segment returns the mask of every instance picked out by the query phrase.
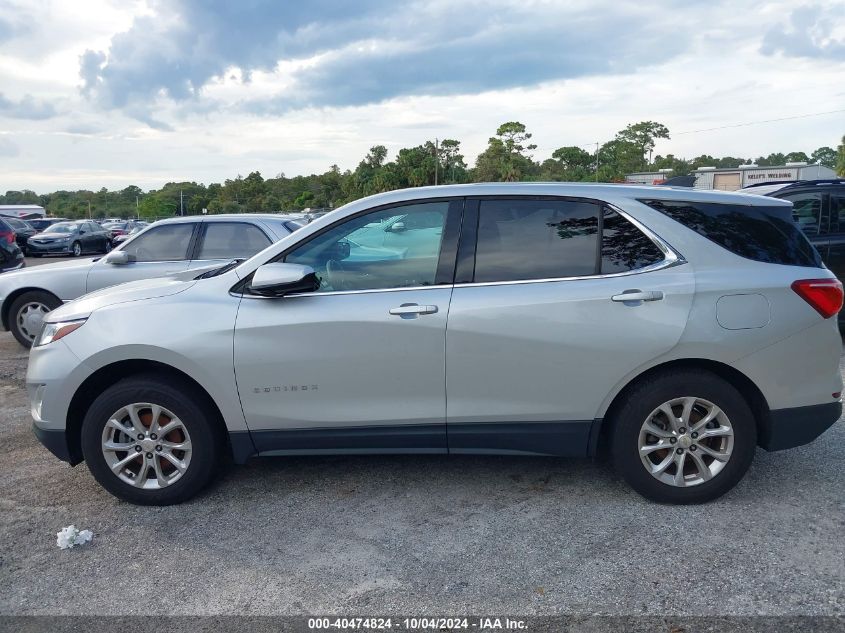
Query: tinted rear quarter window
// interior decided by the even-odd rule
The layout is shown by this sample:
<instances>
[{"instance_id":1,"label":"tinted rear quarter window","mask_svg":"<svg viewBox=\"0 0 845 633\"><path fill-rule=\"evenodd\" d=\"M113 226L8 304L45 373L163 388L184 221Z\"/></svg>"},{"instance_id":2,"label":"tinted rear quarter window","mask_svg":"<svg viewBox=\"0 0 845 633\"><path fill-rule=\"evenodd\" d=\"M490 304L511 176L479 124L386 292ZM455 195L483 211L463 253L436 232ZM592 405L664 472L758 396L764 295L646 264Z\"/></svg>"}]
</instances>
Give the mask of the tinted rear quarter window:
<instances>
[{"instance_id":1,"label":"tinted rear quarter window","mask_svg":"<svg viewBox=\"0 0 845 633\"><path fill-rule=\"evenodd\" d=\"M640 200L645 204L659 211L735 254L751 260L768 263L809 267L821 267L821 260L817 252L792 218L790 208L782 206L758 206L700 202Z\"/></svg>"}]
</instances>

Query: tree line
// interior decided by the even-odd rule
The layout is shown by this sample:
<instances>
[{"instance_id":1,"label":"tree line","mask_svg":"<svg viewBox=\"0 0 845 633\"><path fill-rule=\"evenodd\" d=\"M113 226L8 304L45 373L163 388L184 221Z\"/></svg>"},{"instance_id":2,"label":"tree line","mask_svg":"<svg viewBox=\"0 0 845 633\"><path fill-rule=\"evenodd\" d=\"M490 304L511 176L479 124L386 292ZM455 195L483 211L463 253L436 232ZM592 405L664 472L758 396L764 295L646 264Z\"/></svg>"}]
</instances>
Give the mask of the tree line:
<instances>
[{"instance_id":1,"label":"tree line","mask_svg":"<svg viewBox=\"0 0 845 633\"><path fill-rule=\"evenodd\" d=\"M133 217L158 218L180 214L224 213L298 211L308 208L329 209L368 195L401 188L438 184L511 181L573 181L622 182L626 173L672 168L674 175L685 175L702 166L729 167L754 163L762 166L779 165L795 161L818 163L836 170L845 178L845 135L837 150L827 146L818 148L808 155L802 151L775 153L755 158L701 155L690 160L671 155L652 155L658 140L671 138L668 128L659 122L645 121L628 125L609 141L596 147L566 146L558 148L545 160L536 160L533 154L537 147L523 123L512 121L500 125L472 166L468 166L458 140L448 139L400 149L391 161L386 146L373 146L354 170L342 170L335 164L322 174L288 177L282 174L266 179L257 171L221 183L171 182L156 190L145 191L133 185L117 191L62 190L40 195L28 190L7 192L0 196L0 204L39 204L53 216L70 218Z\"/></svg>"}]
</instances>

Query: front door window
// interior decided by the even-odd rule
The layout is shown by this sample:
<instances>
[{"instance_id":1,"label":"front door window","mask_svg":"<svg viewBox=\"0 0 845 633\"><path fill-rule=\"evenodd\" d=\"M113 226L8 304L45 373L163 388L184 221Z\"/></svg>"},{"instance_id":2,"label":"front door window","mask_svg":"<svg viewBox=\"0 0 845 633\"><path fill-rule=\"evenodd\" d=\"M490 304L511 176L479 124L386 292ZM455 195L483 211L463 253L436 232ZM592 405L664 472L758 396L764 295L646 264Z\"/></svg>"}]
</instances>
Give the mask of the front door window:
<instances>
[{"instance_id":1,"label":"front door window","mask_svg":"<svg viewBox=\"0 0 845 633\"><path fill-rule=\"evenodd\" d=\"M409 205L385 209L359 216L333 227L286 254L285 262L307 265L313 268L321 282L318 292L402 288L434 285L449 202L444 201Z\"/></svg>"}]
</instances>

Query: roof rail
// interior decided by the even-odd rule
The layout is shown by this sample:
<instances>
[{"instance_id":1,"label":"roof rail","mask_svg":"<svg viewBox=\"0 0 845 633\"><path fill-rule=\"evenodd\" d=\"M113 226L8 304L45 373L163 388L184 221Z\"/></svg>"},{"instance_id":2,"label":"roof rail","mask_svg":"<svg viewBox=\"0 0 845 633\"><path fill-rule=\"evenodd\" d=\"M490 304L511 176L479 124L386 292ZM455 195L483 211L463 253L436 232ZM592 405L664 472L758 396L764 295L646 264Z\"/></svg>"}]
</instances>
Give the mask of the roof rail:
<instances>
[{"instance_id":1,"label":"roof rail","mask_svg":"<svg viewBox=\"0 0 845 633\"><path fill-rule=\"evenodd\" d=\"M775 181L771 181L759 182L744 186L742 189L747 189L757 187L773 185L782 184L789 185L794 184L797 182L802 183L806 181L780 180Z\"/></svg>"},{"instance_id":2,"label":"roof rail","mask_svg":"<svg viewBox=\"0 0 845 633\"><path fill-rule=\"evenodd\" d=\"M813 185L838 184L845 184L845 178L835 178L833 179L800 180L792 182L788 187L796 186Z\"/></svg>"}]
</instances>

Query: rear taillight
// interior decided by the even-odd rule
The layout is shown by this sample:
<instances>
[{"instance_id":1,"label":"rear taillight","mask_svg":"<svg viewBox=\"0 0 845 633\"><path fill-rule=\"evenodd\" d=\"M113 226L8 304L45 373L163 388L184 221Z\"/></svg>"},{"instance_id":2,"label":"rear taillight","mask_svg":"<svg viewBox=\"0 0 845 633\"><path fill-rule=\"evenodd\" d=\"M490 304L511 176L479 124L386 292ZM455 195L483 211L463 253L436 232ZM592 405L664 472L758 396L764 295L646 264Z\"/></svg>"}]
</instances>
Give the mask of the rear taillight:
<instances>
[{"instance_id":1,"label":"rear taillight","mask_svg":"<svg viewBox=\"0 0 845 633\"><path fill-rule=\"evenodd\" d=\"M843 304L843 285L838 279L810 279L808 280L798 280L792 283L791 288L821 315L825 319L832 317L839 312Z\"/></svg>"},{"instance_id":2,"label":"rear taillight","mask_svg":"<svg viewBox=\"0 0 845 633\"><path fill-rule=\"evenodd\" d=\"M7 243L11 244L15 242L16 236L15 232L11 231L4 232L0 232L0 239L6 239Z\"/></svg>"}]
</instances>

